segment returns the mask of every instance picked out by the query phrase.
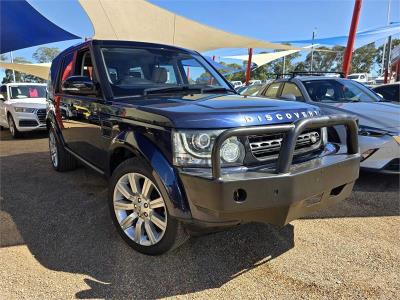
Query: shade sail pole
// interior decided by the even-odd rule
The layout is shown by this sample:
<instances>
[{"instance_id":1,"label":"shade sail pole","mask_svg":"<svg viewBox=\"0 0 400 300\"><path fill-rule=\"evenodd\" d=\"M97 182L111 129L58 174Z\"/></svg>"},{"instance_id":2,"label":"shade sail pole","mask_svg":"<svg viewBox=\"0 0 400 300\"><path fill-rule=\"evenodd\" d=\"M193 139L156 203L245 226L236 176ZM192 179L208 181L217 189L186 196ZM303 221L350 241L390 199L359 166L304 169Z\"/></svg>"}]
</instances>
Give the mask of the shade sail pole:
<instances>
[{"instance_id":1,"label":"shade sail pole","mask_svg":"<svg viewBox=\"0 0 400 300\"><path fill-rule=\"evenodd\" d=\"M14 84L16 81L15 71L16 70L12 69L13 79ZM10 55L11 63L14 63L13 59L13 55L12 51L10 51Z\"/></svg>"},{"instance_id":2,"label":"shade sail pole","mask_svg":"<svg viewBox=\"0 0 400 300\"><path fill-rule=\"evenodd\" d=\"M382 61L381 74L385 73L384 72L385 66L385 58L387 39L385 39L385 41L383 45ZM388 1L387 18L387 25L390 25L390 14L391 4L391 0Z\"/></svg>"},{"instance_id":3,"label":"shade sail pole","mask_svg":"<svg viewBox=\"0 0 400 300\"><path fill-rule=\"evenodd\" d=\"M350 70L353 51L354 44L360 13L362 4L362 0L355 0L355 2L352 19L346 48L344 55L343 61L342 72L343 72L345 77L347 77Z\"/></svg>"},{"instance_id":4,"label":"shade sail pole","mask_svg":"<svg viewBox=\"0 0 400 300\"><path fill-rule=\"evenodd\" d=\"M248 50L248 56L247 67L246 71L245 84L248 85L250 80L251 72L252 55L253 50L254 49L250 48Z\"/></svg>"}]
</instances>

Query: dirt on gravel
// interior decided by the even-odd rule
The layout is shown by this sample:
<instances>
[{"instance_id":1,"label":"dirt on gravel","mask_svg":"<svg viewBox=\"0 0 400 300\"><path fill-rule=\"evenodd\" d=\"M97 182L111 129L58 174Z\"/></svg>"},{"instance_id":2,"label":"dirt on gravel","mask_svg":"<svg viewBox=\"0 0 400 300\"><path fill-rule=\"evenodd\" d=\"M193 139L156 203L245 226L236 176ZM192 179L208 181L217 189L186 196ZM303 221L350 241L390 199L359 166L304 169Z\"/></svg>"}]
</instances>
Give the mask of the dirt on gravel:
<instances>
[{"instance_id":1,"label":"dirt on gravel","mask_svg":"<svg viewBox=\"0 0 400 300\"><path fill-rule=\"evenodd\" d=\"M262 224L247 224L222 232L194 238L173 252L157 257L144 256L130 249L117 234L110 219L107 204L107 180L85 167L68 173L57 173L51 168L46 134L28 134L21 139L13 140L7 130L0 133L1 198L0 225L0 297L4 299L39 298L43 299L78 298L161 298L165 297L227 299L291 299L298 298L317 299L364 298L375 299L400 299L400 217L399 176L362 173L350 198L340 204L280 228Z\"/></svg>"}]
</instances>

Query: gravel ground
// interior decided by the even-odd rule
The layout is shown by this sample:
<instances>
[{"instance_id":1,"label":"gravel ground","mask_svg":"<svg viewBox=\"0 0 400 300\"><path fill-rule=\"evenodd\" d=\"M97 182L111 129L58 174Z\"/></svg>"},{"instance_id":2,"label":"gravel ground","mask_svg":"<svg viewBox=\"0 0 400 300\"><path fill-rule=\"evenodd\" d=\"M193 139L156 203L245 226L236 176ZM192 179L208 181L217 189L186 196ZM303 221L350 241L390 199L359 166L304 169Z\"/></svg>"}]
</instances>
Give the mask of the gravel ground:
<instances>
[{"instance_id":1,"label":"gravel ground","mask_svg":"<svg viewBox=\"0 0 400 300\"><path fill-rule=\"evenodd\" d=\"M0 133L1 193L0 230L0 299L29 298L154 298L167 297L190 298L250 298L291 299L295 298L320 299L345 298L400 299L400 256L399 177L393 176L362 174L351 197L336 207L327 209L307 218L295 221L282 229L262 224L248 224L223 232L192 239L176 251L160 257L148 257L134 252L119 238L109 218L106 200L107 183L104 179L85 167L62 175L51 170L47 149L47 140L44 134L29 135L22 139L12 140L7 130Z\"/></svg>"}]
</instances>

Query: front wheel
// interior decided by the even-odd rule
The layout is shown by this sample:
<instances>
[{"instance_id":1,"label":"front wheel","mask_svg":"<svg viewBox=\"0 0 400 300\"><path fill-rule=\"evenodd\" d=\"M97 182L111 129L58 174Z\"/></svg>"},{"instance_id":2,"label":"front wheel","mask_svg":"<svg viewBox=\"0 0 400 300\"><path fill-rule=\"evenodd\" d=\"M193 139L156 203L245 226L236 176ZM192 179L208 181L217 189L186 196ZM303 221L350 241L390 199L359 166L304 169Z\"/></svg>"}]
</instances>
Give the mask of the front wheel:
<instances>
[{"instance_id":1,"label":"front wheel","mask_svg":"<svg viewBox=\"0 0 400 300\"><path fill-rule=\"evenodd\" d=\"M117 167L113 174L110 185L109 204L112 218L118 232L125 241L134 249L144 254L151 255L158 255L164 253L181 245L188 238L188 234L184 230L180 222L169 215L165 200L152 174L153 169L140 159L134 158L125 161Z\"/></svg>"},{"instance_id":2,"label":"front wheel","mask_svg":"<svg viewBox=\"0 0 400 300\"><path fill-rule=\"evenodd\" d=\"M10 115L8 115L8 123L10 132L13 137L13 138L17 138L21 136L20 130L19 132L15 124L13 117Z\"/></svg>"}]
</instances>

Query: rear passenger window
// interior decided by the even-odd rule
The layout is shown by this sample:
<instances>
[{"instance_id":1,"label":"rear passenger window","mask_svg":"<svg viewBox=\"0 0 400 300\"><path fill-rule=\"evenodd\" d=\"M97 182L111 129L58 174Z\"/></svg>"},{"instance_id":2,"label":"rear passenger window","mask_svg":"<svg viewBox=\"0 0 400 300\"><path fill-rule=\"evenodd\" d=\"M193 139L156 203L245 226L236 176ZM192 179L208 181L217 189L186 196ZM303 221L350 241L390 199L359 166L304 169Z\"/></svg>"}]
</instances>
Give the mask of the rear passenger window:
<instances>
[{"instance_id":1,"label":"rear passenger window","mask_svg":"<svg viewBox=\"0 0 400 300\"><path fill-rule=\"evenodd\" d=\"M281 83L272 83L267 89L266 93L265 91L265 96L267 97L276 98L277 96L278 91L280 87Z\"/></svg>"},{"instance_id":2,"label":"rear passenger window","mask_svg":"<svg viewBox=\"0 0 400 300\"><path fill-rule=\"evenodd\" d=\"M285 83L282 91L281 95L286 95L290 94L295 96L297 101L301 100L305 100L304 99L300 90L294 83Z\"/></svg>"}]
</instances>

